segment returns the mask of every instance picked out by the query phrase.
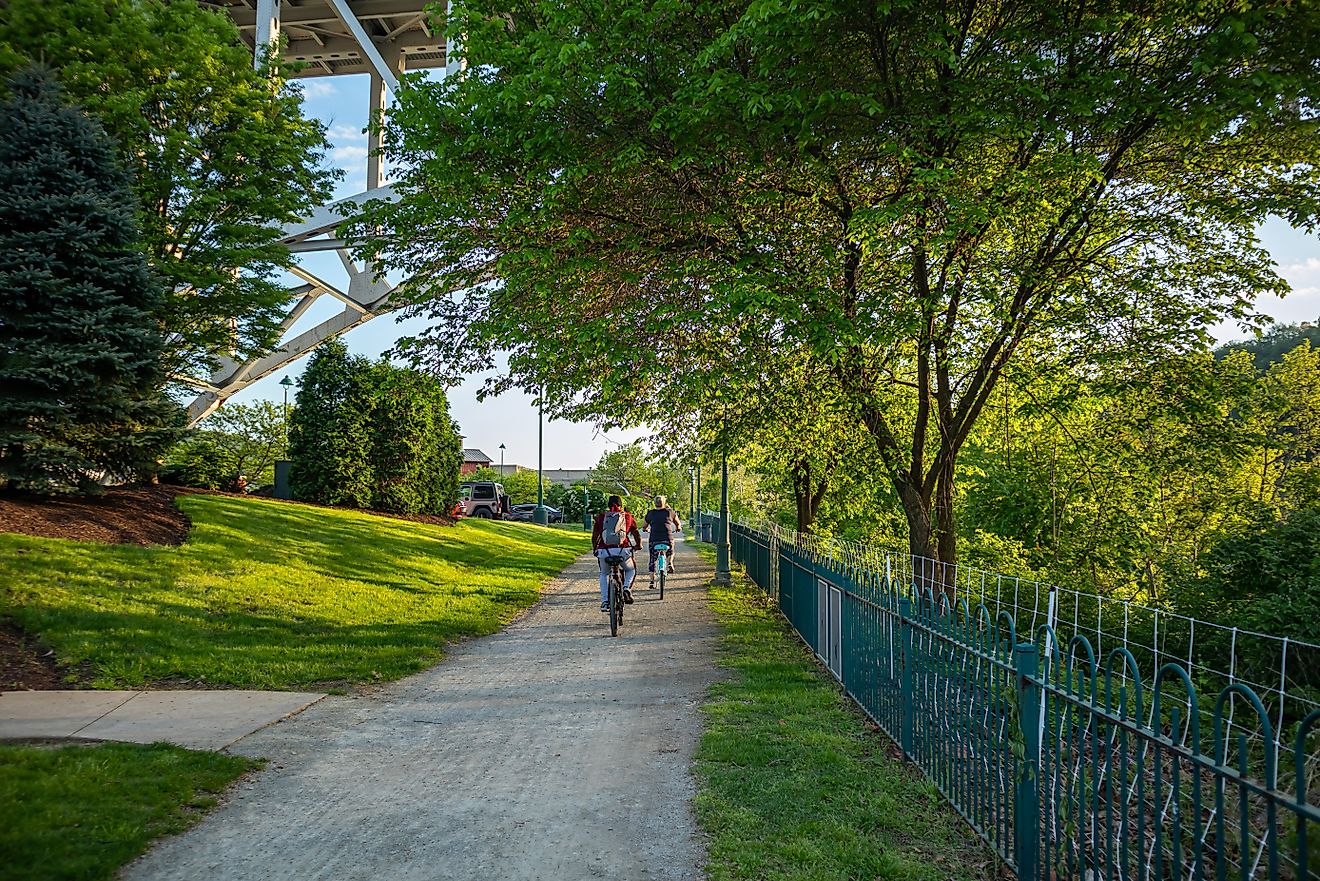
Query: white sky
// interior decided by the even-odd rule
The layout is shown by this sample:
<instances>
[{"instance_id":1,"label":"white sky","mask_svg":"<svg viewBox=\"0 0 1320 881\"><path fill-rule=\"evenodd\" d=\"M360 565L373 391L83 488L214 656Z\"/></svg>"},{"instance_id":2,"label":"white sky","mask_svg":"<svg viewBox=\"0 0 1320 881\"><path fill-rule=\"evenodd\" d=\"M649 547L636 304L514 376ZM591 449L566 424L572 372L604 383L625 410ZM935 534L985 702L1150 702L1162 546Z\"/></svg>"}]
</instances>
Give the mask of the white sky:
<instances>
[{"instance_id":1,"label":"white sky","mask_svg":"<svg viewBox=\"0 0 1320 881\"><path fill-rule=\"evenodd\" d=\"M531 398L513 392L480 403L475 398L482 377L473 377L449 391L451 411L465 437L464 446L482 449L498 463L501 443L505 444L504 462L537 467L537 413ZM365 186L367 139L363 132L367 119L367 76L355 76L304 80L305 110L327 123L332 144L331 162L347 172L336 193L337 198L361 192ZM1260 235L1294 292L1284 300L1267 296L1257 303L1257 310L1285 324L1320 319L1320 240L1297 231L1279 220L1263 225ZM584 468L593 466L607 448L643 437L646 431L600 433L590 425L552 421L544 427L544 468ZM421 319L401 321L383 315L343 337L352 352L378 358L402 336L414 334L424 325ZM292 365L288 371L271 375L232 398L237 402L265 399L282 401L281 377L288 375L296 381L305 367L305 358ZM309 268L331 281L342 280L343 271L334 255L319 255L303 260ZM320 321L342 307L325 297L294 328L295 333ZM1215 336L1221 341L1241 338L1245 335L1230 321L1215 327Z\"/></svg>"}]
</instances>

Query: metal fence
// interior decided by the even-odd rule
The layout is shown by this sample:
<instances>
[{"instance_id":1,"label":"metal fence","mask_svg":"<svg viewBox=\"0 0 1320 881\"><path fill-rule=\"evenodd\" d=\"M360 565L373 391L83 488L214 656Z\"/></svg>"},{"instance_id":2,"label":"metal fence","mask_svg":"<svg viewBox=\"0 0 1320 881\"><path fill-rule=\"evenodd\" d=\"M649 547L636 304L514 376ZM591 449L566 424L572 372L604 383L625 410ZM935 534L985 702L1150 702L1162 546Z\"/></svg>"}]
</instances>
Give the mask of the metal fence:
<instances>
[{"instance_id":1,"label":"metal fence","mask_svg":"<svg viewBox=\"0 0 1320 881\"><path fill-rule=\"evenodd\" d=\"M1038 584L1028 605L1019 581L1011 603L999 576L960 575L954 603L908 554L802 536L770 525L730 526L732 557L767 594L850 695L925 773L976 831L1023 880L1307 879L1319 844L1320 786L1313 786L1320 763L1320 713L1313 696L1288 687L1287 665L1314 670L1320 647L1283 641L1278 688L1237 677L1236 653L1218 663L1168 650L1168 633L1216 626L1165 617L1165 635L1132 624L1156 611L1129 604L1119 611ZM1229 651L1236 652L1247 637L1232 630Z\"/></svg>"}]
</instances>

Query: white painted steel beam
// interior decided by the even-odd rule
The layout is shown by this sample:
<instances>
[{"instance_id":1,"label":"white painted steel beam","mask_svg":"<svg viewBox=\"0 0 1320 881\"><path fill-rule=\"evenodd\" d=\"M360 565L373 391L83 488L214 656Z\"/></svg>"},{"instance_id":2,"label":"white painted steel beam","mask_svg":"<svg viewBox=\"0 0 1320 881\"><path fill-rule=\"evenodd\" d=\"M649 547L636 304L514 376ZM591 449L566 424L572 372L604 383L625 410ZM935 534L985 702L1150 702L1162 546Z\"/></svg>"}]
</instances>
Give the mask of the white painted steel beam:
<instances>
[{"instance_id":1,"label":"white painted steel beam","mask_svg":"<svg viewBox=\"0 0 1320 881\"><path fill-rule=\"evenodd\" d=\"M357 40L361 54L369 62L371 67L387 84L392 91L396 91L399 83L398 78L388 65L373 41L348 5L347 0L327 0L352 35Z\"/></svg>"},{"instance_id":2,"label":"white painted steel beam","mask_svg":"<svg viewBox=\"0 0 1320 881\"><path fill-rule=\"evenodd\" d=\"M261 55L262 47L279 44L281 28L288 39L284 58L313 63L302 76L333 75L366 69L372 74L371 111L376 116L385 108L385 89L397 90L405 66L435 67L446 54L444 36L429 26L425 9L429 0L306 0L282 4L280 0L210 0L206 5L226 11L244 32L254 35L254 66ZM189 408L189 425L194 425L236 393L311 352L324 341L340 335L397 306L390 300L395 288L384 278L377 278L372 266L359 268L349 252L352 243L338 235L338 228L371 200L397 201L393 187L379 185L385 179L378 136L369 137L368 190L314 210L304 219L285 227L283 241L293 254L335 251L349 277L346 290L298 266L291 271L305 282L288 289L293 304L280 326L286 334L325 295L344 303L343 311L286 341L268 355L242 362L225 357L210 377L190 383L202 391Z\"/></svg>"},{"instance_id":3,"label":"white painted steel beam","mask_svg":"<svg viewBox=\"0 0 1320 881\"><path fill-rule=\"evenodd\" d=\"M348 36L336 36L326 35L318 45L292 46L285 51L286 57L292 60L309 61L346 61L360 54L358 41ZM399 35L387 41L381 37L381 44L386 48L408 54L424 52L443 52L443 38L427 36L424 32L418 30ZM380 54L375 41L370 41L373 50Z\"/></svg>"},{"instance_id":4,"label":"white painted steel beam","mask_svg":"<svg viewBox=\"0 0 1320 881\"><path fill-rule=\"evenodd\" d=\"M392 186L386 186L368 190L315 209L303 220L287 226L284 231L286 243L304 240L334 231L350 217L357 213L366 202L377 200L393 202L399 199Z\"/></svg>"},{"instance_id":5,"label":"white painted steel beam","mask_svg":"<svg viewBox=\"0 0 1320 881\"><path fill-rule=\"evenodd\" d=\"M255 25L256 29L254 58L253 59L254 68L261 69L264 54L277 48L280 40L281 12L281 0L257 0L257 7L255 11Z\"/></svg>"},{"instance_id":6,"label":"white painted steel beam","mask_svg":"<svg viewBox=\"0 0 1320 881\"><path fill-rule=\"evenodd\" d=\"M315 238L287 243L288 250L292 253L311 253L344 249L348 246L345 239L333 238Z\"/></svg>"},{"instance_id":7,"label":"white painted steel beam","mask_svg":"<svg viewBox=\"0 0 1320 881\"><path fill-rule=\"evenodd\" d=\"M409 17L424 15L426 0L351 0L352 13L360 21ZM285 9L282 19L285 26L334 24L340 22L339 15L326 3L305 3L298 6L291 6ZM258 23L258 13L254 10L239 8L226 9L234 22L242 29L252 29Z\"/></svg>"}]
</instances>

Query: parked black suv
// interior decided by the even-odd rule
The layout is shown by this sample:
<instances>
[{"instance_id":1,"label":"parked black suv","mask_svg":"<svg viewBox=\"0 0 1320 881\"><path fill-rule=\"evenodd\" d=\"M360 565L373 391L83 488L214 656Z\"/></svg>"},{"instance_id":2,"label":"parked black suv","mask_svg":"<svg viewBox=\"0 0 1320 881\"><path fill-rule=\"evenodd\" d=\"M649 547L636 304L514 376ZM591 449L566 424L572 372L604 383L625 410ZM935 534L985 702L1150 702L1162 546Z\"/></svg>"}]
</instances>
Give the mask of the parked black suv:
<instances>
[{"instance_id":1,"label":"parked black suv","mask_svg":"<svg viewBox=\"0 0 1320 881\"><path fill-rule=\"evenodd\" d=\"M513 505L507 519L528 522L533 522L536 504L519 504ZM563 523L563 514L560 509L547 505L548 523Z\"/></svg>"}]
</instances>

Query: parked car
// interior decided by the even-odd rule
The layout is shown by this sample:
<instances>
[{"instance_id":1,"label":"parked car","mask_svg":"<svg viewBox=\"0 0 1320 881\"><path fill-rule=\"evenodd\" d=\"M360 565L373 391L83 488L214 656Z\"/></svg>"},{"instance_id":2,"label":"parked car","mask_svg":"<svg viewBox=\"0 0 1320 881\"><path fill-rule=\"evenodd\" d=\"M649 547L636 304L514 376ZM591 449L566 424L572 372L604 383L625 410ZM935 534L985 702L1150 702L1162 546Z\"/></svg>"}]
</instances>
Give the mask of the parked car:
<instances>
[{"instance_id":1,"label":"parked car","mask_svg":"<svg viewBox=\"0 0 1320 881\"><path fill-rule=\"evenodd\" d=\"M525 522L533 522L536 505L532 504L513 505L507 519ZM550 506L546 506L549 523L563 523L563 514L560 509Z\"/></svg>"},{"instance_id":2,"label":"parked car","mask_svg":"<svg viewBox=\"0 0 1320 881\"><path fill-rule=\"evenodd\" d=\"M501 484L487 481L479 482L464 482L460 484L460 504L464 516L475 517L483 519L504 519L510 512L509 498Z\"/></svg>"}]
</instances>

